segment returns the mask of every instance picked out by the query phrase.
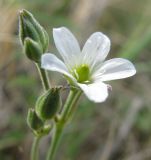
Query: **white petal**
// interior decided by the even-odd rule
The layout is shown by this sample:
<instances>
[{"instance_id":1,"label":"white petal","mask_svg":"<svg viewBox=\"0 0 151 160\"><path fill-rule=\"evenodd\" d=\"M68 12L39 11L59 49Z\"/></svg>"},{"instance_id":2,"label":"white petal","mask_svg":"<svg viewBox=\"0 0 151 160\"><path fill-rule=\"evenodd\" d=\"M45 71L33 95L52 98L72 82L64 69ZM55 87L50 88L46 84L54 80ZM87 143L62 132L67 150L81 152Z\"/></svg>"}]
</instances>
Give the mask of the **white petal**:
<instances>
[{"instance_id":1,"label":"white petal","mask_svg":"<svg viewBox=\"0 0 151 160\"><path fill-rule=\"evenodd\" d=\"M115 58L110 60L109 60L103 63L101 67L93 76L98 79L102 81L106 81L125 78L132 76L136 73L136 70L133 64L128 60L120 58Z\"/></svg>"},{"instance_id":2,"label":"white petal","mask_svg":"<svg viewBox=\"0 0 151 160\"><path fill-rule=\"evenodd\" d=\"M96 82L94 83L86 85L88 84L82 84L78 83L79 87L83 90L84 94L89 98L87 99L91 99L90 100L95 102L98 103L105 101L108 96L108 89L107 85L101 82Z\"/></svg>"},{"instance_id":3,"label":"white petal","mask_svg":"<svg viewBox=\"0 0 151 160\"><path fill-rule=\"evenodd\" d=\"M64 27L60 27L62 28L54 28L53 31L53 36L55 43L55 44L63 59L66 64L69 65L73 66L74 65L77 63L77 58L81 53L79 45L76 39L72 33L66 28Z\"/></svg>"},{"instance_id":4,"label":"white petal","mask_svg":"<svg viewBox=\"0 0 151 160\"><path fill-rule=\"evenodd\" d=\"M100 32L95 32L97 33L93 33L86 42L82 51L82 53L84 56L84 62L88 63L92 65L95 65L95 63L104 61L104 60L108 54L108 53L110 49L110 40L107 36Z\"/></svg>"},{"instance_id":5,"label":"white petal","mask_svg":"<svg viewBox=\"0 0 151 160\"><path fill-rule=\"evenodd\" d=\"M69 73L67 68L64 63L53 54L49 53L46 53L42 55L41 60L41 67L48 70L59 72L65 75L73 80L75 80L73 76Z\"/></svg>"}]
</instances>

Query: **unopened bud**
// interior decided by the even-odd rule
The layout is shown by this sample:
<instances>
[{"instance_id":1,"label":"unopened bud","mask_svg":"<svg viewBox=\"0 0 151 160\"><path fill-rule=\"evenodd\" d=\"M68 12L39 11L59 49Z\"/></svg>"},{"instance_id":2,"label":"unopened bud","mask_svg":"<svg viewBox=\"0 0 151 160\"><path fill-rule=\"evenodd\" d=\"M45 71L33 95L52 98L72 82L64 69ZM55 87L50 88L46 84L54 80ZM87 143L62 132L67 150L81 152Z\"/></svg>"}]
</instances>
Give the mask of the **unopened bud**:
<instances>
[{"instance_id":1,"label":"unopened bud","mask_svg":"<svg viewBox=\"0 0 151 160\"><path fill-rule=\"evenodd\" d=\"M41 45L43 52L47 52L46 51L48 47L49 42L49 38L47 33L44 29L34 17L30 12L24 9L20 11L19 18L19 31L20 39L22 43L23 44L24 44L25 38L29 37L30 38L35 41Z\"/></svg>"},{"instance_id":2,"label":"unopened bud","mask_svg":"<svg viewBox=\"0 0 151 160\"><path fill-rule=\"evenodd\" d=\"M33 130L37 132L38 131L39 131L43 128L44 124L42 120L38 117L34 109L33 110L32 108L28 110L27 121L28 126Z\"/></svg>"},{"instance_id":3,"label":"unopened bud","mask_svg":"<svg viewBox=\"0 0 151 160\"><path fill-rule=\"evenodd\" d=\"M47 120L53 118L56 114L61 105L60 89L61 88L52 88L45 93L37 100L36 107L36 112L39 117L43 120Z\"/></svg>"},{"instance_id":4,"label":"unopened bud","mask_svg":"<svg viewBox=\"0 0 151 160\"><path fill-rule=\"evenodd\" d=\"M24 51L27 57L31 60L38 63L39 62L40 62L41 55L42 53L42 49L40 45L35 41L31 40L33 39L27 38L26 38L24 42Z\"/></svg>"}]
</instances>

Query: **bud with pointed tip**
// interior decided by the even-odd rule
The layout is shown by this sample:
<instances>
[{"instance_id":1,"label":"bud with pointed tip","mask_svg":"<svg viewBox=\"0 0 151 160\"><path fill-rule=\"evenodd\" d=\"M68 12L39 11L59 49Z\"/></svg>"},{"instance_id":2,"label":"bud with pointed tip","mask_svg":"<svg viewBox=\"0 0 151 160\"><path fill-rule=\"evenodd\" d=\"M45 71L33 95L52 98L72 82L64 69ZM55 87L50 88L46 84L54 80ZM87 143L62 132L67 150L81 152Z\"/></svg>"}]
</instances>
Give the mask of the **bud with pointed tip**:
<instances>
[{"instance_id":1,"label":"bud with pointed tip","mask_svg":"<svg viewBox=\"0 0 151 160\"><path fill-rule=\"evenodd\" d=\"M41 55L42 53L42 49L40 45L35 41L30 38L25 38L24 45L24 51L27 57L31 60L37 63L40 62Z\"/></svg>"},{"instance_id":2,"label":"bud with pointed tip","mask_svg":"<svg viewBox=\"0 0 151 160\"><path fill-rule=\"evenodd\" d=\"M34 17L30 12L24 9L19 12L19 33L20 39L22 43L23 44L24 44L25 38L29 37L30 38L35 41L41 45L43 52L43 53L47 51L48 46L49 42L49 38L47 33L44 29Z\"/></svg>"},{"instance_id":3,"label":"bud with pointed tip","mask_svg":"<svg viewBox=\"0 0 151 160\"><path fill-rule=\"evenodd\" d=\"M43 120L48 120L54 117L56 114L61 105L60 89L61 88L52 88L46 92L40 97L39 98L36 103L36 112L39 117Z\"/></svg>"},{"instance_id":4,"label":"bud with pointed tip","mask_svg":"<svg viewBox=\"0 0 151 160\"><path fill-rule=\"evenodd\" d=\"M33 130L37 132L38 131L39 131L43 128L44 124L44 123L37 115L34 109L30 108L28 111L27 119L27 123L29 127Z\"/></svg>"}]
</instances>

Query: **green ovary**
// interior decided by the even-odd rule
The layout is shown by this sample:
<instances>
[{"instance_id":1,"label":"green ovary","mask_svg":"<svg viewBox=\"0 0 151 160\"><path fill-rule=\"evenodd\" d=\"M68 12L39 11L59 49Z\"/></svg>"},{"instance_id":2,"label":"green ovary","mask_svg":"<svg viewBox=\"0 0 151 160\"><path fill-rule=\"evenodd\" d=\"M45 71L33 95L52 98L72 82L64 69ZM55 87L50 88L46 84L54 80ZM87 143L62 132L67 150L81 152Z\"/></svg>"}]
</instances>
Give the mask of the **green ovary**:
<instances>
[{"instance_id":1,"label":"green ovary","mask_svg":"<svg viewBox=\"0 0 151 160\"><path fill-rule=\"evenodd\" d=\"M77 81L81 83L81 82L85 82L85 83L89 81L90 79L90 70L88 65L82 64L84 65L77 66L79 67L74 68L73 72L72 72L74 76L77 80Z\"/></svg>"}]
</instances>

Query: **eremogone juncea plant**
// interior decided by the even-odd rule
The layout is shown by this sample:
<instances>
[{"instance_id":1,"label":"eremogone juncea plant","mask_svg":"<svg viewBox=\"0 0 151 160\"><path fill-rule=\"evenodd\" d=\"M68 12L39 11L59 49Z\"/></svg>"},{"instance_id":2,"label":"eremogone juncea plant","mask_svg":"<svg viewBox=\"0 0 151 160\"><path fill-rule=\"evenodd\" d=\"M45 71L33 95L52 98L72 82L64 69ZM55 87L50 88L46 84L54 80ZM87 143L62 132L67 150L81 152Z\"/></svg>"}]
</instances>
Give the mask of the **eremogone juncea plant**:
<instances>
[{"instance_id":1,"label":"eremogone juncea plant","mask_svg":"<svg viewBox=\"0 0 151 160\"><path fill-rule=\"evenodd\" d=\"M108 91L109 85L104 82L108 82L107 81L125 78L132 76L136 73L135 68L131 62L125 59L121 58L115 58L105 61L106 58L110 49L110 40L107 36L100 32L96 32L91 35L86 42L82 50L80 48L78 42L74 36L66 27L54 28L53 31L53 36L55 44L63 60L58 59L55 55L47 51L48 47L49 41L48 35L44 28L40 25L30 12L25 10L21 10L19 14L19 34L20 38L24 51L28 58L34 62L38 68L44 89L44 93L38 98L34 108L29 109L27 117L27 122L29 126L33 132L35 137L31 153L31 160L38 160L38 147L40 139L50 133L52 134L52 139L48 153L46 157L47 160L54 160L56 151L59 143L60 138L65 127L70 117L75 113L74 109L76 104L82 93L84 93L88 99L96 103L100 103L106 100L108 96ZM68 82L70 91L68 96L64 104L62 105L60 94L63 87L57 86L51 87L48 76L46 70L55 71L61 73Z\"/></svg>"}]
</instances>

